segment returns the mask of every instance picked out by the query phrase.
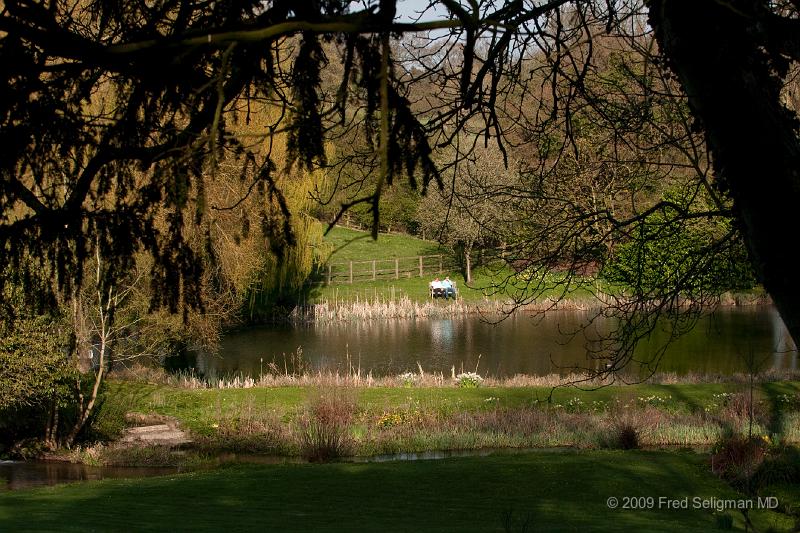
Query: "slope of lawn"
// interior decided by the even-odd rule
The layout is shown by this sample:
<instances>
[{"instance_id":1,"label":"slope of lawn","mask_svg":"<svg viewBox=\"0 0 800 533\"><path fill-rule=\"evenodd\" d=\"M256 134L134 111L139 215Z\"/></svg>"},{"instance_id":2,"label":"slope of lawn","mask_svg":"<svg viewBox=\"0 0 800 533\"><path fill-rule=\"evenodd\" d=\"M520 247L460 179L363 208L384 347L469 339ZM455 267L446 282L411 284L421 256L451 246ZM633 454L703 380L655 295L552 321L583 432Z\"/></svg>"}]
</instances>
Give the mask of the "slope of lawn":
<instances>
[{"instance_id":1,"label":"slope of lawn","mask_svg":"<svg viewBox=\"0 0 800 533\"><path fill-rule=\"evenodd\" d=\"M240 465L209 471L147 479L90 482L3 494L0 498L0 523L5 531L378 531L709 531L732 524L734 529L743 530L742 514L735 510L722 513L692 507L692 498L745 499L709 473L703 456L678 452L604 451L595 452L545 451L534 453L426 461L358 464L290 465ZM754 510L751 514L754 524L785 531L792 525L780 514ZM658 497L690 501L689 509L658 508ZM647 509L621 509L634 497L655 498ZM608 508L608 498L615 497L621 508Z\"/></svg>"},{"instance_id":2,"label":"slope of lawn","mask_svg":"<svg viewBox=\"0 0 800 533\"><path fill-rule=\"evenodd\" d=\"M399 257L409 257L422 255L447 254L447 250L443 249L436 241L423 240L409 235L397 234L380 234L377 241L373 240L369 232L338 227L334 227L325 237L325 241L333 246L333 252L328 261L333 262L359 261L377 259L385 259Z\"/></svg>"},{"instance_id":3,"label":"slope of lawn","mask_svg":"<svg viewBox=\"0 0 800 533\"><path fill-rule=\"evenodd\" d=\"M476 303L497 298L505 300L508 295L496 294L494 287L502 286L509 276L513 276L514 272L506 266L498 269L478 266L473 266L472 281L468 287L455 255L446 248L440 246L437 242L424 240L409 235L397 234L380 234L376 242L368 232L336 227L324 239L334 247L328 263L337 264L339 280L345 275L348 262L383 260L376 268L389 270L382 279L372 280L369 272L372 265L355 263L354 270L368 273L354 276L354 283L339 283L317 286L311 291L309 301L334 303L399 301L403 296L420 303L430 301L427 284L436 276L449 276L458 286L460 300L469 303ZM424 276L420 278L415 268L417 256L429 256L442 254L442 272L438 273L438 261L435 257L426 259ZM407 258L398 263L401 270L405 269L398 280L393 278L394 258ZM565 296L570 299L591 297L590 291L581 289ZM545 295L563 296L555 276L552 281L554 287ZM324 271L321 280L327 276Z\"/></svg>"},{"instance_id":4,"label":"slope of lawn","mask_svg":"<svg viewBox=\"0 0 800 533\"><path fill-rule=\"evenodd\" d=\"M465 282L464 276L457 266L457 261L450 251L437 243L402 234L380 234L376 242L368 232L336 227L324 239L334 247L328 262L338 264L354 261L390 260L397 258L406 258L401 268L413 267L416 263L415 257L420 256L442 255L443 269L441 273L432 271L436 259L428 259L423 277L407 272L398 279L357 280L353 283L335 283L328 286L319 286L312 290L310 296L312 302L354 302L397 301L404 297L416 302L429 301L428 284L435 276L448 276L459 286L461 300L472 302L485 300L494 291L484 289L492 286L496 280L501 280L512 272L489 273L479 267L473 271L473 280L469 288ZM391 262L383 262L378 268L393 268ZM368 269L369 265L359 264L356 269Z\"/></svg>"}]
</instances>

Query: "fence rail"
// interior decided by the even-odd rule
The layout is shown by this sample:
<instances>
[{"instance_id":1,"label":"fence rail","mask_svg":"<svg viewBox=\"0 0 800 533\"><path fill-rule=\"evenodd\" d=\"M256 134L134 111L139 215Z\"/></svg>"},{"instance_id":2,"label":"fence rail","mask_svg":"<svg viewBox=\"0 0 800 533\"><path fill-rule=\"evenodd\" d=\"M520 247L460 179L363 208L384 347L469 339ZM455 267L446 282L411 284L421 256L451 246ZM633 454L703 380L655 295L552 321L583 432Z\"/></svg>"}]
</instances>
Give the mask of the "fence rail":
<instances>
[{"instance_id":1,"label":"fence rail","mask_svg":"<svg viewBox=\"0 0 800 533\"><path fill-rule=\"evenodd\" d=\"M445 268L449 269L454 266L450 258L442 254L431 255L356 261L329 263L324 272L324 284L351 283L355 282L385 280L418 277L423 277L427 275L443 274Z\"/></svg>"}]
</instances>

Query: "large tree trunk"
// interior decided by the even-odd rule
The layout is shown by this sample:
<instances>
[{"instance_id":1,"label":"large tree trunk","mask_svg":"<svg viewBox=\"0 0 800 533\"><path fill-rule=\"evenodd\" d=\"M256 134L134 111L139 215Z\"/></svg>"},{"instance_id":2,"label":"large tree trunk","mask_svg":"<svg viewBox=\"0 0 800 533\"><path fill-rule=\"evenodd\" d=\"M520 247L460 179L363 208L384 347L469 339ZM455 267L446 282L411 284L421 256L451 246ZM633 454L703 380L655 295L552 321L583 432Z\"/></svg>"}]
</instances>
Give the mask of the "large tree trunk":
<instances>
[{"instance_id":1,"label":"large tree trunk","mask_svg":"<svg viewBox=\"0 0 800 533\"><path fill-rule=\"evenodd\" d=\"M797 117L781 104L781 81L769 64L764 48L767 43L757 37L758 31L754 18L733 10L732 5L748 8L765 2L720 2L713 0L678 1L674 0L649 0L650 24L654 28L659 45L687 95L693 113L704 130L720 188L729 191L734 203L734 212L757 274L776 305L795 342L800 341L800 285L794 259L800 202L800 147L797 134Z\"/></svg>"}]
</instances>

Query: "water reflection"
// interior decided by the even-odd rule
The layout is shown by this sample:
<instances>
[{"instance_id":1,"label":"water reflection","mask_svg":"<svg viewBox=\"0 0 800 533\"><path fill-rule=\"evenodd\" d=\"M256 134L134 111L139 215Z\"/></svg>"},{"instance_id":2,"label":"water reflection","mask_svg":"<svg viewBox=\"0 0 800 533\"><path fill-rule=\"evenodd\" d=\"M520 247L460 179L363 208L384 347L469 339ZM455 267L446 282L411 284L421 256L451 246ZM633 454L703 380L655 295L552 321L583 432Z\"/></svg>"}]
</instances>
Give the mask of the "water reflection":
<instances>
[{"instance_id":1,"label":"water reflection","mask_svg":"<svg viewBox=\"0 0 800 533\"><path fill-rule=\"evenodd\" d=\"M521 314L492 324L474 316L446 319L430 319L364 320L351 322L256 328L233 333L223 338L221 356L198 355L195 369L204 374L222 375L238 373L255 376L266 369L270 361L282 370L299 346L312 368L344 372L360 370L378 375L393 374L416 369L418 363L427 371L445 372L477 369L482 375L509 376L517 374L540 375L569 372L573 367L595 367L596 363L589 354L591 344L583 334L573 334L592 318L593 314L582 311L560 311L549 313L541 320ZM779 369L797 369L797 352L777 312L771 307L721 308L712 315L702 318L693 330L670 345L658 369L682 374L692 372L727 374L746 371L745 360L750 353L765 361L764 366ZM669 331L659 331L637 349L637 359L648 360L669 337ZM600 321L592 325L601 331L610 327L612 323Z\"/></svg>"},{"instance_id":2,"label":"water reflection","mask_svg":"<svg viewBox=\"0 0 800 533\"><path fill-rule=\"evenodd\" d=\"M132 467L94 467L81 464L76 464L61 462L34 462L0 461L0 490L17 490L79 481L96 480L116 478L134 478L173 474L178 472L178 468Z\"/></svg>"}]
</instances>

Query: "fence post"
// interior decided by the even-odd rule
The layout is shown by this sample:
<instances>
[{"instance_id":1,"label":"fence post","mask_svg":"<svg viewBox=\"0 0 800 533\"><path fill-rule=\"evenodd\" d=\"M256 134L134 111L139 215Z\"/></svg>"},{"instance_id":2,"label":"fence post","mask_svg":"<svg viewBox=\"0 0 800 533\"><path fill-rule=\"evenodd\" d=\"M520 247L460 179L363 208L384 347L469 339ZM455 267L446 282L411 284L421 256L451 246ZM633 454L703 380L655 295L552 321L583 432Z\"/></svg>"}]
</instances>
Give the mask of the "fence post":
<instances>
[{"instance_id":1,"label":"fence post","mask_svg":"<svg viewBox=\"0 0 800 533\"><path fill-rule=\"evenodd\" d=\"M376 279L376 260L372 260L372 278L374 282Z\"/></svg>"},{"instance_id":2,"label":"fence post","mask_svg":"<svg viewBox=\"0 0 800 533\"><path fill-rule=\"evenodd\" d=\"M441 275L443 272L443 261L442 256L443 255L439 254L439 274Z\"/></svg>"},{"instance_id":3,"label":"fence post","mask_svg":"<svg viewBox=\"0 0 800 533\"><path fill-rule=\"evenodd\" d=\"M422 278L424 276L423 271L423 256L419 256L419 277L421 277Z\"/></svg>"},{"instance_id":4,"label":"fence post","mask_svg":"<svg viewBox=\"0 0 800 533\"><path fill-rule=\"evenodd\" d=\"M349 283L352 284L353 282L353 263L351 260L349 263Z\"/></svg>"},{"instance_id":5,"label":"fence post","mask_svg":"<svg viewBox=\"0 0 800 533\"><path fill-rule=\"evenodd\" d=\"M396 258L395 261L395 279L398 280L399 280L399 258Z\"/></svg>"},{"instance_id":6,"label":"fence post","mask_svg":"<svg viewBox=\"0 0 800 533\"><path fill-rule=\"evenodd\" d=\"M330 263L328 266L327 280L327 284L330 285L331 284L332 272L332 266Z\"/></svg>"}]
</instances>

